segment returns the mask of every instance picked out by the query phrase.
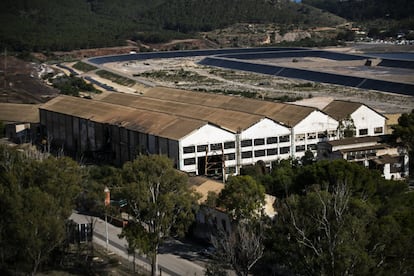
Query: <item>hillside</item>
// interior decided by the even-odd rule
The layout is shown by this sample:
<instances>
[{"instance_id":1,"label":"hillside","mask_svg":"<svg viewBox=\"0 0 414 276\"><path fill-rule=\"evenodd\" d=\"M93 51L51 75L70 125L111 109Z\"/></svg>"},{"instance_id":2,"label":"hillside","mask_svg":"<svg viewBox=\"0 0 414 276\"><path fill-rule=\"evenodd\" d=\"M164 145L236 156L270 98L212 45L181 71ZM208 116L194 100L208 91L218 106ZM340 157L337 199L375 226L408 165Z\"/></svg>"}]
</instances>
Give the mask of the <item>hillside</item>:
<instances>
[{"instance_id":1,"label":"hillside","mask_svg":"<svg viewBox=\"0 0 414 276\"><path fill-rule=\"evenodd\" d=\"M377 19L389 19L402 20L414 16L414 6L411 0L380 0L382 1L374 0L302 0L303 3L325 10L347 19L355 21L361 21Z\"/></svg>"},{"instance_id":2,"label":"hillside","mask_svg":"<svg viewBox=\"0 0 414 276\"><path fill-rule=\"evenodd\" d=\"M293 26L306 28L317 26L334 26L345 21L339 17L310 6L293 3L287 0L160 0L151 1L141 0L76 0L58 1L36 0L3 0L0 4L0 47L16 51L65 51L74 49L117 46L124 45L126 40L154 43L165 42L175 39L196 38L199 32L204 32L227 27L237 23L276 24L285 28Z\"/></svg>"}]
</instances>

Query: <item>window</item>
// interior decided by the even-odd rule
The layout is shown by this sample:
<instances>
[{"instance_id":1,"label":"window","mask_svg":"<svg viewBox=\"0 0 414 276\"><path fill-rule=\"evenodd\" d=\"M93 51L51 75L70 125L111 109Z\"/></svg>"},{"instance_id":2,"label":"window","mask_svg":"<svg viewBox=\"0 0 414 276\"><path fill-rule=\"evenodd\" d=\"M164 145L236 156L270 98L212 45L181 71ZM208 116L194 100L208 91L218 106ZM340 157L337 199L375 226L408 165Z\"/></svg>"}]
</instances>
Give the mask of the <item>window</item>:
<instances>
[{"instance_id":1,"label":"window","mask_svg":"<svg viewBox=\"0 0 414 276\"><path fill-rule=\"evenodd\" d=\"M308 146L307 144L307 149L310 150L316 150L317 149L317 145L315 144L309 144Z\"/></svg>"},{"instance_id":2,"label":"window","mask_svg":"<svg viewBox=\"0 0 414 276\"><path fill-rule=\"evenodd\" d=\"M359 135L361 136L369 134L368 133L368 129L359 129Z\"/></svg>"},{"instance_id":3,"label":"window","mask_svg":"<svg viewBox=\"0 0 414 276\"><path fill-rule=\"evenodd\" d=\"M316 139L317 138L317 134L315 133L308 133L307 135L307 139Z\"/></svg>"},{"instance_id":4,"label":"window","mask_svg":"<svg viewBox=\"0 0 414 276\"><path fill-rule=\"evenodd\" d=\"M197 152L206 152L207 151L207 147L209 146L206 145L201 145L197 146Z\"/></svg>"},{"instance_id":5,"label":"window","mask_svg":"<svg viewBox=\"0 0 414 276\"><path fill-rule=\"evenodd\" d=\"M226 167L226 174L235 174L236 172L236 168L234 167Z\"/></svg>"},{"instance_id":6,"label":"window","mask_svg":"<svg viewBox=\"0 0 414 276\"><path fill-rule=\"evenodd\" d=\"M327 132L319 132L318 134L318 138L322 139L320 138L326 138L327 136Z\"/></svg>"},{"instance_id":7,"label":"window","mask_svg":"<svg viewBox=\"0 0 414 276\"><path fill-rule=\"evenodd\" d=\"M304 141L305 139L305 134L297 134L295 137L295 141Z\"/></svg>"},{"instance_id":8,"label":"window","mask_svg":"<svg viewBox=\"0 0 414 276\"><path fill-rule=\"evenodd\" d=\"M290 152L290 147L281 147L280 150L280 154L286 154Z\"/></svg>"},{"instance_id":9,"label":"window","mask_svg":"<svg viewBox=\"0 0 414 276\"><path fill-rule=\"evenodd\" d=\"M245 151L247 152L242 152L242 158L244 159L253 157L252 156L252 151Z\"/></svg>"},{"instance_id":10,"label":"window","mask_svg":"<svg viewBox=\"0 0 414 276\"><path fill-rule=\"evenodd\" d=\"M260 145L264 145L265 144L265 140L262 138L258 139L256 139L254 140L254 144L255 146Z\"/></svg>"},{"instance_id":11,"label":"window","mask_svg":"<svg viewBox=\"0 0 414 276\"><path fill-rule=\"evenodd\" d=\"M281 136L279 137L279 141L280 143L285 142L289 142L290 140L290 136L288 135L284 135L286 136Z\"/></svg>"},{"instance_id":12,"label":"window","mask_svg":"<svg viewBox=\"0 0 414 276\"><path fill-rule=\"evenodd\" d=\"M235 148L235 142L233 141L229 142L224 142L224 149L228 149Z\"/></svg>"},{"instance_id":13,"label":"window","mask_svg":"<svg viewBox=\"0 0 414 276\"><path fill-rule=\"evenodd\" d=\"M216 144L211 144L210 146L210 150L214 151L215 150L221 150L221 145L223 144L219 143L214 143Z\"/></svg>"},{"instance_id":14,"label":"window","mask_svg":"<svg viewBox=\"0 0 414 276\"><path fill-rule=\"evenodd\" d=\"M254 156L257 157L265 156L265 150L258 150L254 151Z\"/></svg>"},{"instance_id":15,"label":"window","mask_svg":"<svg viewBox=\"0 0 414 276\"><path fill-rule=\"evenodd\" d=\"M235 160L235 153L228 153L230 154L225 154L225 160Z\"/></svg>"},{"instance_id":16,"label":"window","mask_svg":"<svg viewBox=\"0 0 414 276\"><path fill-rule=\"evenodd\" d=\"M377 134L382 134L383 132L383 127L377 127L375 128L374 129L374 133Z\"/></svg>"},{"instance_id":17,"label":"window","mask_svg":"<svg viewBox=\"0 0 414 276\"><path fill-rule=\"evenodd\" d=\"M184 154L189 153L194 153L195 151L195 146L187 146L189 147L185 147L184 146L183 151Z\"/></svg>"},{"instance_id":18,"label":"window","mask_svg":"<svg viewBox=\"0 0 414 276\"><path fill-rule=\"evenodd\" d=\"M196 163L196 159L194 158L186 158L188 159L184 159L184 165L192 165Z\"/></svg>"},{"instance_id":19,"label":"window","mask_svg":"<svg viewBox=\"0 0 414 276\"><path fill-rule=\"evenodd\" d=\"M242 140L241 143L241 147L245 147L252 146L252 140Z\"/></svg>"},{"instance_id":20,"label":"window","mask_svg":"<svg viewBox=\"0 0 414 276\"><path fill-rule=\"evenodd\" d=\"M300 146L296 146L296 152L300 152L305 151L305 145L298 145Z\"/></svg>"},{"instance_id":21,"label":"window","mask_svg":"<svg viewBox=\"0 0 414 276\"><path fill-rule=\"evenodd\" d=\"M337 134L335 130L330 130L332 131L328 131L328 136L331 138L336 137Z\"/></svg>"},{"instance_id":22,"label":"window","mask_svg":"<svg viewBox=\"0 0 414 276\"><path fill-rule=\"evenodd\" d=\"M267 155L269 156L276 155L278 154L278 150L277 148L273 148L271 149L267 149Z\"/></svg>"},{"instance_id":23,"label":"window","mask_svg":"<svg viewBox=\"0 0 414 276\"><path fill-rule=\"evenodd\" d=\"M278 142L278 138L276 137L268 137L267 140L267 144L274 144Z\"/></svg>"}]
</instances>

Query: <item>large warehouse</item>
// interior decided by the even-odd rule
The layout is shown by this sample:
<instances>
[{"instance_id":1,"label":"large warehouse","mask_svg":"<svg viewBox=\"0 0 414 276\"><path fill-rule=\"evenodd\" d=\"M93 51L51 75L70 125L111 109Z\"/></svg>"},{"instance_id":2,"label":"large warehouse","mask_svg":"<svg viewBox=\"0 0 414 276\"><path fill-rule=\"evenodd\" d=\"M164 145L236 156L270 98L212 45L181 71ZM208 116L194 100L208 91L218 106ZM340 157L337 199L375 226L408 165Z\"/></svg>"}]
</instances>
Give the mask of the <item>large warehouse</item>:
<instances>
[{"instance_id":1,"label":"large warehouse","mask_svg":"<svg viewBox=\"0 0 414 276\"><path fill-rule=\"evenodd\" d=\"M45 128L50 141L72 155L87 154L98 160L111 161L117 165L133 159L138 153L164 154L173 159L178 169L197 175L220 175L238 174L242 166L254 164L260 160L269 165L273 161L290 157L300 157L308 150L315 151L318 142L338 138L338 121L325 113L315 108L206 93L199 93L174 89L157 87L148 90L142 95L111 93L100 96L98 100L92 100L63 96L59 96L40 107L40 121Z\"/></svg>"}]
</instances>

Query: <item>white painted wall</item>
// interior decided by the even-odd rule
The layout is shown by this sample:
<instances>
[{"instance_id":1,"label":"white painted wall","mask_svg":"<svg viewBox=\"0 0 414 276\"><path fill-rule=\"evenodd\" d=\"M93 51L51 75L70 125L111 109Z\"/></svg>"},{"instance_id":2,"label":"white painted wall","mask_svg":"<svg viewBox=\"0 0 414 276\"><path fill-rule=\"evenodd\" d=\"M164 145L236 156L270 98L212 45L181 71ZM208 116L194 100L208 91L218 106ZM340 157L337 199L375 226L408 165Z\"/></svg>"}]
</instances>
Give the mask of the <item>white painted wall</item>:
<instances>
[{"instance_id":1,"label":"white painted wall","mask_svg":"<svg viewBox=\"0 0 414 276\"><path fill-rule=\"evenodd\" d=\"M363 105L355 111L350 115L353 120L356 128L356 137L365 136L370 136L381 135L385 133L385 124L386 118L373 110L364 105ZM360 135L359 132L360 129L368 129L367 135ZM375 134L374 129L380 127L382 128L382 132L376 133Z\"/></svg>"},{"instance_id":2,"label":"white painted wall","mask_svg":"<svg viewBox=\"0 0 414 276\"><path fill-rule=\"evenodd\" d=\"M240 147L240 153L252 151L252 158L241 158L241 165L247 165L254 164L261 160L267 163L274 161L281 158L280 154L274 155L267 155L267 150L272 149L279 148L279 143L267 143L267 138L272 137L278 137L288 135L290 135L290 129L272 120L265 118L259 122L249 128L245 130L240 133L240 141L248 139L252 139L252 145L247 147ZM255 145L255 139L264 139L264 144L260 145ZM259 156L255 156L255 152L259 151L264 151L266 155ZM289 154L286 155L288 158Z\"/></svg>"},{"instance_id":3,"label":"white painted wall","mask_svg":"<svg viewBox=\"0 0 414 276\"><path fill-rule=\"evenodd\" d=\"M194 131L179 141L179 168L184 171L189 172L197 172L197 158L200 156L205 156L205 152L197 152L197 145L208 145L217 143L221 143L229 141L235 141L235 134L210 124L207 124ZM192 165L184 165L184 159L188 158L196 158L196 163ZM183 153L183 147L194 146L196 151L192 153Z\"/></svg>"},{"instance_id":4,"label":"white painted wall","mask_svg":"<svg viewBox=\"0 0 414 276\"><path fill-rule=\"evenodd\" d=\"M311 113L303 120L293 127L292 132L292 138L291 136L292 146L291 151L293 156L299 158L303 156L305 152L311 145L315 145L321 141L327 140L329 138L321 138L321 135L325 135L327 131L328 132L336 133L338 126L338 121L337 121L323 112L315 110ZM302 147L306 148L302 151L296 151L297 147ZM315 154L316 154L316 150L312 150ZM336 138L335 137L331 137L331 140Z\"/></svg>"}]
</instances>

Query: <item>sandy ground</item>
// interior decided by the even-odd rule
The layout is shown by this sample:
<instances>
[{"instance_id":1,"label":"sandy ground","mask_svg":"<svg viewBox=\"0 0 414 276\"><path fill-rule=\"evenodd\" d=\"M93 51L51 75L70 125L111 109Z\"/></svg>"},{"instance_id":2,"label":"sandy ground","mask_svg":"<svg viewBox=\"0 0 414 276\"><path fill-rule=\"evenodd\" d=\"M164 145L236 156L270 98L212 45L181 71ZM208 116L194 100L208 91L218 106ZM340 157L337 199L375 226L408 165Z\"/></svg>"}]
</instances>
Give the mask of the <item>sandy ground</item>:
<instances>
[{"instance_id":1,"label":"sandy ground","mask_svg":"<svg viewBox=\"0 0 414 276\"><path fill-rule=\"evenodd\" d=\"M259 96L278 97L285 95L292 97L317 98L312 101L317 101L318 97L362 102L382 113L401 113L410 112L414 107L414 97L354 88L336 85L311 83L307 81L275 77L258 74L206 67L196 64L202 57L193 57L189 58L158 59L105 64L106 67L140 81L143 77L136 78L136 74L163 72L173 75L180 70L196 74L199 78L182 80L162 78L151 75L145 78L146 82L151 82L155 85L180 88L181 89L197 90L202 89L209 91L245 91L256 92ZM413 82L414 71L400 69L393 73L386 69L378 67L365 68L360 61L347 61L340 65L329 60L310 58L306 58L300 62L294 63L323 70L340 71L346 74L350 74L361 71L360 66L366 76L379 76L397 81ZM280 64L286 63L293 64L290 58L289 60L279 60ZM203 76L203 80L198 79Z\"/></svg>"}]
</instances>

